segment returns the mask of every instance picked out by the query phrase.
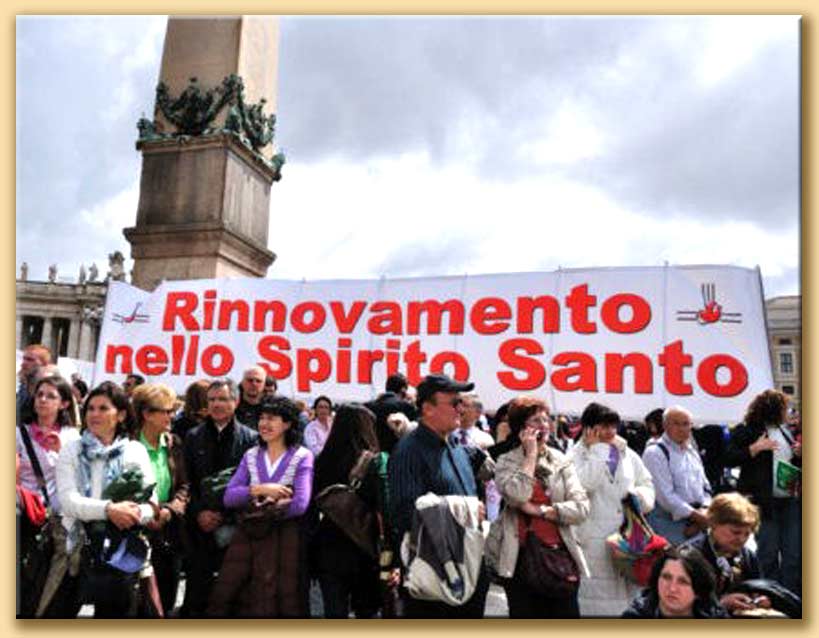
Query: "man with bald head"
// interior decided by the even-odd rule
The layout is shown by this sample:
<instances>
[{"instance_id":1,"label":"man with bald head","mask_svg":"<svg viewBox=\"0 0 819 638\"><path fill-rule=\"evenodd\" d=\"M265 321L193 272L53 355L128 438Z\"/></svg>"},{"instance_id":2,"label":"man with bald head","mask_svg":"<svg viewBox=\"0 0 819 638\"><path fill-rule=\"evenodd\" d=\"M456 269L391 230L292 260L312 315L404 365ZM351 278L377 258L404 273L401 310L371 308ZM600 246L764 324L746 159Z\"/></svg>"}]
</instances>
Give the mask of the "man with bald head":
<instances>
[{"instance_id":1,"label":"man with bald head","mask_svg":"<svg viewBox=\"0 0 819 638\"><path fill-rule=\"evenodd\" d=\"M707 478L697 445L692 435L693 419L689 411L679 406L671 406L663 412L664 433L656 442L647 446L642 456L643 463L652 475L656 496L655 509L646 516L655 530L675 545L707 528L706 510L711 500L711 486Z\"/></svg>"},{"instance_id":2,"label":"man with bald head","mask_svg":"<svg viewBox=\"0 0 819 638\"><path fill-rule=\"evenodd\" d=\"M265 369L260 366L251 366L244 371L242 380L240 385L241 395L241 400L235 412L236 419L243 424L257 431L262 399L264 398L265 388L265 383L267 376Z\"/></svg>"}]
</instances>

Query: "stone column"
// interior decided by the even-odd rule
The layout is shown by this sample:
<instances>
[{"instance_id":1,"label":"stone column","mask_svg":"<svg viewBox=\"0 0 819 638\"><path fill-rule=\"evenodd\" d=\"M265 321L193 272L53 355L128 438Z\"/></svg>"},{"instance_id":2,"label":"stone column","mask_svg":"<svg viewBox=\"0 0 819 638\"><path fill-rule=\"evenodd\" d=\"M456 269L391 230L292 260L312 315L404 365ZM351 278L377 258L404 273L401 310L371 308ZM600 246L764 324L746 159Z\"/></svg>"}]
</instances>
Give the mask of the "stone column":
<instances>
[{"instance_id":1,"label":"stone column","mask_svg":"<svg viewBox=\"0 0 819 638\"><path fill-rule=\"evenodd\" d=\"M57 355L54 351L52 329L52 317L46 316L44 319L41 343L52 351L54 362L56 362Z\"/></svg>"},{"instance_id":2,"label":"stone column","mask_svg":"<svg viewBox=\"0 0 819 638\"><path fill-rule=\"evenodd\" d=\"M91 351L92 329L89 321L86 320L81 322L80 327L78 358L84 360L93 360L93 354Z\"/></svg>"},{"instance_id":3,"label":"stone column","mask_svg":"<svg viewBox=\"0 0 819 638\"><path fill-rule=\"evenodd\" d=\"M22 349L22 337L23 317L17 314L16 319L16 349Z\"/></svg>"},{"instance_id":4,"label":"stone column","mask_svg":"<svg viewBox=\"0 0 819 638\"><path fill-rule=\"evenodd\" d=\"M75 317L72 317L70 323L69 332L68 347L67 352L69 357L75 358L79 358L79 333L81 324L79 318Z\"/></svg>"}]
</instances>

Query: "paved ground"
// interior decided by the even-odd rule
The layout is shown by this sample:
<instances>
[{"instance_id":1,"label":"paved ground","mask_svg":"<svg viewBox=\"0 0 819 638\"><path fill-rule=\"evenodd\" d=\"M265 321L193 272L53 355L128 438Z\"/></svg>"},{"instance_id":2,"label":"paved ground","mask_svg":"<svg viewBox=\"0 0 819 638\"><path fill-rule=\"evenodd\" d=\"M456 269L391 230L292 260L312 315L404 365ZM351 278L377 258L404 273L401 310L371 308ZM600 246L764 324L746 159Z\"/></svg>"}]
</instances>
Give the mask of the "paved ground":
<instances>
[{"instance_id":1,"label":"paved ground","mask_svg":"<svg viewBox=\"0 0 819 638\"><path fill-rule=\"evenodd\" d=\"M508 617L508 608L505 594L502 588L493 584L490 588L487 598L485 612L485 617ZM320 590L315 581L311 587L310 596L310 605L311 617L320 619L323 615L323 609ZM80 618L89 618L93 617L93 605L84 605L77 616ZM184 598L185 584L183 580L180 584L176 603L178 608L181 605Z\"/></svg>"}]
</instances>

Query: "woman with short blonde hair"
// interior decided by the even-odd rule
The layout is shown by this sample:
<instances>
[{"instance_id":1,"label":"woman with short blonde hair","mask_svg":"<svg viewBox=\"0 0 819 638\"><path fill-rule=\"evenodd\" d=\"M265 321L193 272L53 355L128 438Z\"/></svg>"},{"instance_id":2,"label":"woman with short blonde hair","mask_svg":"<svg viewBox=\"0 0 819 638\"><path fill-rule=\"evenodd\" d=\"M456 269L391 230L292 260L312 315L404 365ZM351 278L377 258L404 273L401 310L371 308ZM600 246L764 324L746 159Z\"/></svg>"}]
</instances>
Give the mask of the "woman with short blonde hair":
<instances>
[{"instance_id":1,"label":"woman with short blonde hair","mask_svg":"<svg viewBox=\"0 0 819 638\"><path fill-rule=\"evenodd\" d=\"M758 530L760 522L759 508L747 498L739 493L723 493L714 497L706 513L709 526L708 530L685 542L684 546L693 548L699 551L714 571L716 578L716 593L722 606L731 614L740 614L758 607L771 607L768 597L760 596L755 600L739 586L746 581L761 578L759 562L754 551L747 547L747 543L752 533Z\"/></svg>"},{"instance_id":2,"label":"woman with short blonde hair","mask_svg":"<svg viewBox=\"0 0 819 638\"><path fill-rule=\"evenodd\" d=\"M184 449L181 439L170 431L172 417L176 410L177 395L171 387L160 383L146 383L135 387L130 400L136 416L136 425L132 438L141 443L147 450L157 480L156 493L159 507L155 520L148 524L151 547L151 560L164 616L170 614L174 606L181 572L182 538L186 508L189 498L189 485L184 460Z\"/></svg>"},{"instance_id":3,"label":"woman with short blonde hair","mask_svg":"<svg viewBox=\"0 0 819 638\"><path fill-rule=\"evenodd\" d=\"M751 532L756 532L760 524L760 516L758 507L745 497L738 493L723 493L714 497L706 512L710 527L721 525L728 525L747 526Z\"/></svg>"}]
</instances>

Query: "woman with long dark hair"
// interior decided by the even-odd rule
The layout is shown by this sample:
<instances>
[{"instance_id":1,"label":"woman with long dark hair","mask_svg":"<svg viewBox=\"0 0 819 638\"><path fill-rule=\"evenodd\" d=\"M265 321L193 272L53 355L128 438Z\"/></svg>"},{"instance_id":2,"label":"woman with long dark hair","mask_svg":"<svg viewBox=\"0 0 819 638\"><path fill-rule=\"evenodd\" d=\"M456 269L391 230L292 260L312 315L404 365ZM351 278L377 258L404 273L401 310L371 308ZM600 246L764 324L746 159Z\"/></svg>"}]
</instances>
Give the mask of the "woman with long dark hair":
<instances>
[{"instance_id":1,"label":"woman with long dark hair","mask_svg":"<svg viewBox=\"0 0 819 638\"><path fill-rule=\"evenodd\" d=\"M68 556L65 549L65 531L62 524L62 510L57 492L56 473L57 462L61 448L81 436L72 418L76 410L72 388L63 378L50 376L39 380L34 386L32 407L35 417L31 423L21 425L16 431L16 449L19 460L18 482L25 488L41 496L51 515L50 529L54 544L54 552L42 592L28 591L22 592L24 599L32 602L39 597L36 609L27 610L38 617L61 617L75 615L79 610L76 600L76 569L73 575L64 578L68 568ZM40 485L39 473L41 473L45 491ZM24 586L28 580L24 578L20 581ZM34 459L29 453L29 447L33 453Z\"/></svg>"},{"instance_id":2,"label":"woman with long dark hair","mask_svg":"<svg viewBox=\"0 0 819 638\"><path fill-rule=\"evenodd\" d=\"M70 442L61 450L57 466L57 485L59 498L63 511L63 525L68 530L67 549L70 554L77 545L84 545L80 567L80 587L84 602L93 603L96 617L117 618L136 616L138 608L138 580L141 572L147 567L147 545L140 546L141 541L124 533L154 520L155 506L130 500L115 501L103 497L104 489L127 472L134 478L141 473L141 489L155 484L155 475L145 446L127 437L133 422L130 403L126 394L115 383L105 382L90 391L83 406L82 416L85 427L80 438ZM124 558L112 550L128 546L128 566L116 558ZM108 523L103 526L91 525L97 521Z\"/></svg>"},{"instance_id":3,"label":"woman with long dark hair","mask_svg":"<svg viewBox=\"0 0 819 638\"><path fill-rule=\"evenodd\" d=\"M787 424L788 398L777 390L766 390L755 397L748 408L743 423L733 429L723 457L724 464L729 467L741 467L736 490L748 497L760 508L761 520L757 538L757 554L763 576L777 581L792 592L801 596L801 522L801 479L790 483L785 480L787 473L801 475L801 441L794 436Z\"/></svg>"},{"instance_id":4,"label":"woman with long dark hair","mask_svg":"<svg viewBox=\"0 0 819 638\"><path fill-rule=\"evenodd\" d=\"M224 507L240 510L239 523L225 555L219 575L214 585L208 606L208 615L220 617L305 617L309 615L308 590L308 573L302 520L310 501L313 476L313 454L299 444L297 406L286 397L262 401L258 425L261 442L246 451L224 494Z\"/></svg>"},{"instance_id":5,"label":"woman with long dark hair","mask_svg":"<svg viewBox=\"0 0 819 638\"><path fill-rule=\"evenodd\" d=\"M323 598L325 618L347 618L351 609L357 618L374 617L382 607L378 560L364 551L338 526L327 517L322 516L313 543L313 558ZM389 529L383 517L386 509L386 454L380 454L374 427L376 415L364 406L356 403L341 405L336 414L331 432L322 452L317 458L314 482L314 494L318 494L327 487L336 484L349 484L352 468L359 462L369 462L357 493L371 511L382 520L382 529ZM378 536L379 529L372 532Z\"/></svg>"}]
</instances>

